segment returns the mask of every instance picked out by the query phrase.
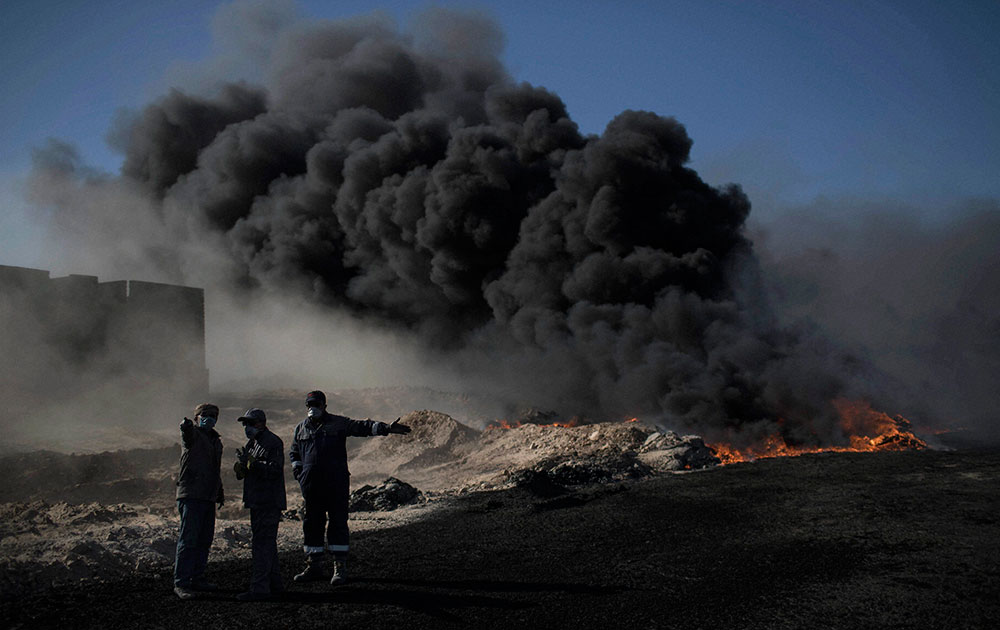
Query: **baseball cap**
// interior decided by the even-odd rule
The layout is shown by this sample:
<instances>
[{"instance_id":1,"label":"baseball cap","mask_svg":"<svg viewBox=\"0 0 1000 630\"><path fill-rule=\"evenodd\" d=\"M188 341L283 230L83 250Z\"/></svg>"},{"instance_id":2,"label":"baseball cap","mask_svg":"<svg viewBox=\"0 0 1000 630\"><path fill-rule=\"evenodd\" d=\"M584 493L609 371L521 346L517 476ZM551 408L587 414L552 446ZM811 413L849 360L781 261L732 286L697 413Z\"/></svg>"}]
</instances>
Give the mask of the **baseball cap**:
<instances>
[{"instance_id":1,"label":"baseball cap","mask_svg":"<svg viewBox=\"0 0 1000 630\"><path fill-rule=\"evenodd\" d=\"M266 423L266 416L264 411L258 408L250 408L240 417L236 420L241 421L251 420Z\"/></svg>"},{"instance_id":2,"label":"baseball cap","mask_svg":"<svg viewBox=\"0 0 1000 630\"><path fill-rule=\"evenodd\" d=\"M316 390L308 393L306 397L306 406L313 406L317 404L321 406L326 404L326 397L324 392Z\"/></svg>"}]
</instances>

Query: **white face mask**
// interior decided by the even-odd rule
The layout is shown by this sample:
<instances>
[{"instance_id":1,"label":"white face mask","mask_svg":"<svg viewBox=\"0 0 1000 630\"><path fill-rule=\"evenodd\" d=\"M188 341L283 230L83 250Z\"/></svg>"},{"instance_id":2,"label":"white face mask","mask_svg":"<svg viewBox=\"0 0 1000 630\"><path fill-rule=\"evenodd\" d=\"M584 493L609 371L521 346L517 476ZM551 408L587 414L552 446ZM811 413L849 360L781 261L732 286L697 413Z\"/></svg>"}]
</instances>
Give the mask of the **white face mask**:
<instances>
[{"instance_id":1,"label":"white face mask","mask_svg":"<svg viewBox=\"0 0 1000 630\"><path fill-rule=\"evenodd\" d=\"M323 415L323 409L318 407L309 407L308 412L308 418L317 418Z\"/></svg>"}]
</instances>

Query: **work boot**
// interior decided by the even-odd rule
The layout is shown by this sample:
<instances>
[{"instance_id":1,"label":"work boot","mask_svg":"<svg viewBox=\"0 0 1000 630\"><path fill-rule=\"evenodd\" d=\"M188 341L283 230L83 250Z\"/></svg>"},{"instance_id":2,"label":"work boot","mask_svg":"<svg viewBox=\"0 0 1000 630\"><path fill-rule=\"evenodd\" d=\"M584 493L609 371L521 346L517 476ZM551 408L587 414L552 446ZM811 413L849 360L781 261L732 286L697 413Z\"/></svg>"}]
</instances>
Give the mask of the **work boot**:
<instances>
[{"instance_id":1,"label":"work boot","mask_svg":"<svg viewBox=\"0 0 1000 630\"><path fill-rule=\"evenodd\" d=\"M347 577L346 560L340 559L335 559L333 565L333 572L330 581L330 585L340 585L346 583L348 578Z\"/></svg>"},{"instance_id":2,"label":"work boot","mask_svg":"<svg viewBox=\"0 0 1000 630\"><path fill-rule=\"evenodd\" d=\"M192 590L188 587L180 586L175 586L174 589L175 594L182 600L189 600L196 599L198 596L196 592Z\"/></svg>"},{"instance_id":3,"label":"work boot","mask_svg":"<svg viewBox=\"0 0 1000 630\"><path fill-rule=\"evenodd\" d=\"M300 573L294 576L293 579L296 582L303 582L325 580L327 577L323 567L323 559L324 557L322 553L310 554L307 556L305 569Z\"/></svg>"}]
</instances>

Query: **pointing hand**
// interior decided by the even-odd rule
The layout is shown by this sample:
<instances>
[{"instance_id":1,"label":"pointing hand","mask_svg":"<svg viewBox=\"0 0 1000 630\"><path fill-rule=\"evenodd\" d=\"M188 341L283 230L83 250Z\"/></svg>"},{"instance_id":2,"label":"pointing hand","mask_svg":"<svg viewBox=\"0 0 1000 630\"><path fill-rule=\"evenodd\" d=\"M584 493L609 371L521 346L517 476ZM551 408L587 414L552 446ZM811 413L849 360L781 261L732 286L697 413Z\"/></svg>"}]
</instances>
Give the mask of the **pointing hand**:
<instances>
[{"instance_id":1,"label":"pointing hand","mask_svg":"<svg viewBox=\"0 0 1000 630\"><path fill-rule=\"evenodd\" d=\"M393 434L408 434L411 432L411 428L407 425L400 424L400 419L399 417L389 425L388 428L388 433Z\"/></svg>"}]
</instances>

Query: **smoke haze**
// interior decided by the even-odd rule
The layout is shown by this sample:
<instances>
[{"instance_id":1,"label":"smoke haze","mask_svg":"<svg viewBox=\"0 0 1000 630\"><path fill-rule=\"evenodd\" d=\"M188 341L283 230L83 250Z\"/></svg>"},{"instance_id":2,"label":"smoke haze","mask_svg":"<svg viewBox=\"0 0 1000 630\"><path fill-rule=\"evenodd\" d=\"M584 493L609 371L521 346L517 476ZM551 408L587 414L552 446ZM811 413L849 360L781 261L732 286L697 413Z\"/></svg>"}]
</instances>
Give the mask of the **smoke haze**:
<instances>
[{"instance_id":1,"label":"smoke haze","mask_svg":"<svg viewBox=\"0 0 1000 630\"><path fill-rule=\"evenodd\" d=\"M995 435L997 399L994 386L1000 365L1000 206L996 200L969 201L947 211L947 219L924 216L913 207L853 200L821 201L809 207L790 209L759 227L755 240L759 245L772 300L785 323L806 320L843 346L851 348L878 369L884 379L880 388L887 405L927 419L939 426L960 426Z\"/></svg>"},{"instance_id":2,"label":"smoke haze","mask_svg":"<svg viewBox=\"0 0 1000 630\"><path fill-rule=\"evenodd\" d=\"M533 405L598 421L636 416L668 427L744 441L779 429L790 441L813 444L842 441L831 400L844 396L900 403L929 376L922 362L948 355L973 375L1000 357L995 341L980 346L966 336L970 325L997 328L996 305L981 301L981 291L997 287L995 205L954 229L954 238L912 227L893 247L900 265L881 264L875 244L899 228L891 221L855 235L856 248L832 253L838 264L824 265L821 248L769 251L762 266L745 229L751 203L738 186L712 187L687 165L692 142L679 121L648 112L624 111L598 136L581 135L558 95L511 78L499 60L504 35L480 14L430 9L405 32L380 14L344 21L303 21L271 4L244 4L216 21L217 38L229 47L202 67L176 71L191 78L191 90L180 84L138 112L123 114L109 136L125 157L116 177L89 172L69 146L55 142L37 153L31 198L44 211L63 264L91 272L205 286L209 317L209 363L223 382L286 373L309 389L313 383L403 382L487 393L519 407ZM838 299L871 263L913 275L881 284L942 290L957 277L969 279L923 304L912 293L858 305ZM259 67L236 69L227 60L252 42ZM936 264L906 265L932 241ZM271 37L251 42L236 34L248 24ZM254 82L211 81L213 71L235 73ZM970 364L954 358L954 345L979 352ZM986 401L989 389L981 378L968 390ZM935 335L914 355L906 342ZM923 306L927 316L910 329L910 314ZM940 413L939 400L926 403L926 413ZM899 308L889 319L875 304ZM979 402L962 408L986 413Z\"/></svg>"}]
</instances>

